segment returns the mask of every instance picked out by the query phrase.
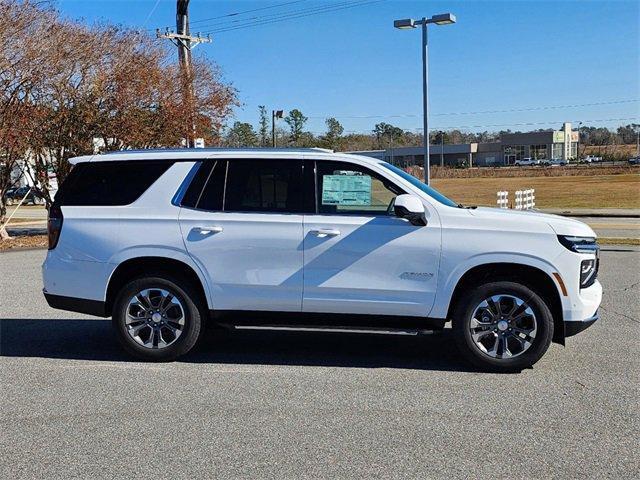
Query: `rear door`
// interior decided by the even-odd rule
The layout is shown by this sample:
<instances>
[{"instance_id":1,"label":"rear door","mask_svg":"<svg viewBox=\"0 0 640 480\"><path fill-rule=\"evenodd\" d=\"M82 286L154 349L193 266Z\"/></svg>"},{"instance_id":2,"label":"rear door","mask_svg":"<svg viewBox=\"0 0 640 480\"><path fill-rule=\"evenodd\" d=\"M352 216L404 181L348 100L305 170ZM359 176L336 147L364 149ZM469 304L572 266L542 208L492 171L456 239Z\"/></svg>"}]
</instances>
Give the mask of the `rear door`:
<instances>
[{"instance_id":1,"label":"rear door","mask_svg":"<svg viewBox=\"0 0 640 480\"><path fill-rule=\"evenodd\" d=\"M317 213L305 215L304 228L304 279L303 312L316 312L427 316L435 299L440 243L440 225L415 226L392 213L391 202L398 195L406 192L387 178L365 166L354 163L318 160L316 164L316 193Z\"/></svg>"},{"instance_id":2,"label":"rear door","mask_svg":"<svg viewBox=\"0 0 640 480\"><path fill-rule=\"evenodd\" d=\"M288 159L232 159L228 160L210 160L203 163L183 198L180 216L180 225L187 250L208 277L215 310L301 311L303 254L302 248L303 202L302 184L303 166L302 160Z\"/></svg>"}]
</instances>

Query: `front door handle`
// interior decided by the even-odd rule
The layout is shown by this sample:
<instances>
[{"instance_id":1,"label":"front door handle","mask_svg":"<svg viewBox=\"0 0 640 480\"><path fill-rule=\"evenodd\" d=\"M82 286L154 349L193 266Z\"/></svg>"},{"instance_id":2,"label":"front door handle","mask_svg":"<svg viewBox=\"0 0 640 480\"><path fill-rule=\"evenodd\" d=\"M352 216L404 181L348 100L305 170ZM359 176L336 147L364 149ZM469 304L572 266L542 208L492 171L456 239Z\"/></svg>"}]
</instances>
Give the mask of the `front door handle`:
<instances>
[{"instance_id":1,"label":"front door handle","mask_svg":"<svg viewBox=\"0 0 640 480\"><path fill-rule=\"evenodd\" d=\"M311 230L310 234L311 233L319 237L336 236L340 235L340 231L336 229L318 229L316 230Z\"/></svg>"},{"instance_id":2,"label":"front door handle","mask_svg":"<svg viewBox=\"0 0 640 480\"><path fill-rule=\"evenodd\" d=\"M209 235L217 233L221 233L223 231L223 227L219 226L214 226L210 227L195 227L193 230L202 235Z\"/></svg>"}]
</instances>

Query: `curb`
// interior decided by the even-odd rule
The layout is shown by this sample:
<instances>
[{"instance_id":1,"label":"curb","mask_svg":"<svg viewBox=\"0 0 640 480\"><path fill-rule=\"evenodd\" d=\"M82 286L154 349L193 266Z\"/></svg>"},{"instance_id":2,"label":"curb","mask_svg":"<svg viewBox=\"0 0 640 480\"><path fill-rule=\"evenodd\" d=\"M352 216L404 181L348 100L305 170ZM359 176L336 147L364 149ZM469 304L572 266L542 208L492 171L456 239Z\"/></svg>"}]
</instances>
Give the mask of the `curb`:
<instances>
[{"instance_id":1,"label":"curb","mask_svg":"<svg viewBox=\"0 0 640 480\"><path fill-rule=\"evenodd\" d=\"M611 213L603 214L605 213L589 213L565 211L561 212L547 212L542 210L543 213L549 213L562 216L573 217L580 217L603 218L640 218L640 214Z\"/></svg>"}]
</instances>

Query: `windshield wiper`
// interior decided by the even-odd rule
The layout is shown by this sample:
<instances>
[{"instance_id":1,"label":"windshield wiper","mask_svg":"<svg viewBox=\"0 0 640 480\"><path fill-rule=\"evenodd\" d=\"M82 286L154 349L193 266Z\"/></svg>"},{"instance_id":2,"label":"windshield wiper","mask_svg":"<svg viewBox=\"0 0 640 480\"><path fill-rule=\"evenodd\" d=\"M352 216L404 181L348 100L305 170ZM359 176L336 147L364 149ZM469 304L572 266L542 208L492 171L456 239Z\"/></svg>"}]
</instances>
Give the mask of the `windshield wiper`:
<instances>
[{"instance_id":1,"label":"windshield wiper","mask_svg":"<svg viewBox=\"0 0 640 480\"><path fill-rule=\"evenodd\" d=\"M476 209L477 207L477 205L466 206L460 203L459 202L457 206L458 208L469 209Z\"/></svg>"}]
</instances>

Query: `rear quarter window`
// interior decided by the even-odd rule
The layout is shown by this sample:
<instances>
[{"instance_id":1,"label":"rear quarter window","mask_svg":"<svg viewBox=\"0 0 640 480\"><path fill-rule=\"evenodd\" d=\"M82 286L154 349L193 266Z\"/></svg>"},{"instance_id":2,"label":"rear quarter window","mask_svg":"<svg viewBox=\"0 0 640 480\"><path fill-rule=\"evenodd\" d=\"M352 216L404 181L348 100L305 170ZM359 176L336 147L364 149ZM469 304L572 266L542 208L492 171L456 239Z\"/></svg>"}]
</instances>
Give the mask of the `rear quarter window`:
<instances>
[{"instance_id":1,"label":"rear quarter window","mask_svg":"<svg viewBox=\"0 0 640 480\"><path fill-rule=\"evenodd\" d=\"M73 168L56 196L56 204L63 206L114 206L131 204L141 196L155 181L174 164L169 161L137 161L117 161L91 162L79 163Z\"/></svg>"}]
</instances>

